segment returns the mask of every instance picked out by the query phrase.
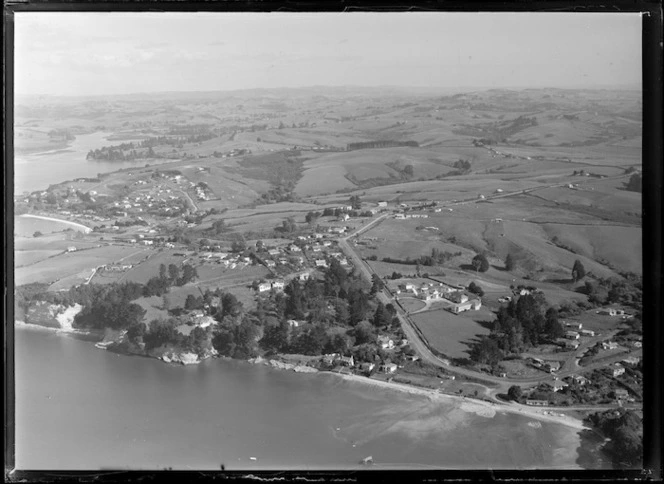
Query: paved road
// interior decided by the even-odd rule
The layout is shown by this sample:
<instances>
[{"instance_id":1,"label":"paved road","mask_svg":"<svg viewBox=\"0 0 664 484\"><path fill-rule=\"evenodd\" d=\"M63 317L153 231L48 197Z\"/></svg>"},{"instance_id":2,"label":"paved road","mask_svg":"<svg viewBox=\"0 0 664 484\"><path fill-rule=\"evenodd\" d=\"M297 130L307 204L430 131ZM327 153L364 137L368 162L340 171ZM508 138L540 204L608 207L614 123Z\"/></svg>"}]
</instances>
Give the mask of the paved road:
<instances>
[{"instance_id":1,"label":"paved road","mask_svg":"<svg viewBox=\"0 0 664 484\"><path fill-rule=\"evenodd\" d=\"M169 182L164 183L169 186L174 190L183 194L193 209L194 212L198 211L199 209L195 202L185 190L183 190L179 187Z\"/></svg>"},{"instance_id":2,"label":"paved road","mask_svg":"<svg viewBox=\"0 0 664 484\"><path fill-rule=\"evenodd\" d=\"M522 386L531 387L552 379L552 375L546 374L523 378L503 378L472 370L451 365L449 361L438 357L429 349L410 318L401 309L398 305L394 305L402 328L411 346L422 359L451 373L490 383L498 386L493 393L504 391L510 386L516 384ZM352 262L364 279L371 283L374 272L354 250L348 240L367 230L374 225L390 216L390 214L384 214L345 237L338 240L339 247ZM559 378L563 378L572 374L585 373L607 365L605 361L580 368L576 361L589 346L598 340L606 339L607 335L602 335L581 345L578 350L561 365L564 370L555 375ZM568 183L558 183L516 192L505 193L488 197L483 200L502 198L545 188L557 186L564 186ZM385 289L375 295L385 305L394 302L389 292ZM472 200L452 202L448 203L453 205L470 202L478 202L477 198ZM628 354L622 354L616 359L623 359Z\"/></svg>"}]
</instances>

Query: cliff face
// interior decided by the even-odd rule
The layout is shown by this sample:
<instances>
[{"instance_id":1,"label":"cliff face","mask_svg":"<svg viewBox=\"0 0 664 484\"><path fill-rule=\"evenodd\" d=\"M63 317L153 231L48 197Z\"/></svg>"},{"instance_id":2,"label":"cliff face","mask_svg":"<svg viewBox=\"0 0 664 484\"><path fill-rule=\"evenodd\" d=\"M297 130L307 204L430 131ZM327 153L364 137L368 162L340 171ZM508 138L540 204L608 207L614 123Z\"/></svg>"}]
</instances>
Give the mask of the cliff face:
<instances>
[{"instance_id":1,"label":"cliff face","mask_svg":"<svg viewBox=\"0 0 664 484\"><path fill-rule=\"evenodd\" d=\"M319 371L317 369L306 365L288 363L274 359L269 360L258 356L258 357L249 359L248 362L254 364L261 364L272 367L276 369L287 370L291 370L300 373L314 373Z\"/></svg>"},{"instance_id":2,"label":"cliff face","mask_svg":"<svg viewBox=\"0 0 664 484\"><path fill-rule=\"evenodd\" d=\"M177 363L185 365L196 364L200 363L203 360L212 357L217 356L218 352L213 348L207 349L201 355L187 351L183 351L177 348L169 347L159 347L151 350L145 353L147 355L161 360L167 363Z\"/></svg>"},{"instance_id":3,"label":"cliff face","mask_svg":"<svg viewBox=\"0 0 664 484\"><path fill-rule=\"evenodd\" d=\"M43 301L37 301L32 303L25 315L25 323L60 329L66 331L72 331L72 325L74 318L83 308L80 304L76 304L73 306L66 306L57 304L53 304Z\"/></svg>"}]
</instances>

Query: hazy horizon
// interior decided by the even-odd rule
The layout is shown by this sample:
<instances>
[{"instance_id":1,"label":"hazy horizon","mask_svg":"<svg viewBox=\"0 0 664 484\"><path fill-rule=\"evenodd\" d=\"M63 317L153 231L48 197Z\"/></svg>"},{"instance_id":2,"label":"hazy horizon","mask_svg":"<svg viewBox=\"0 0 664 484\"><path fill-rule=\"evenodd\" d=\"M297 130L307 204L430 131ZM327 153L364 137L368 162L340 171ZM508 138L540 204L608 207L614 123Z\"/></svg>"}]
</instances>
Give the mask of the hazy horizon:
<instances>
[{"instance_id":1,"label":"hazy horizon","mask_svg":"<svg viewBox=\"0 0 664 484\"><path fill-rule=\"evenodd\" d=\"M46 95L79 97L178 92L223 92L256 89L369 88L456 91L539 88L582 89L639 89L641 82L641 15L637 13L341 13L146 13L16 12L15 17L15 93L17 97Z\"/></svg>"},{"instance_id":2,"label":"hazy horizon","mask_svg":"<svg viewBox=\"0 0 664 484\"><path fill-rule=\"evenodd\" d=\"M172 94L191 95L237 93L253 91L324 90L377 90L408 91L421 92L428 95L438 94L443 95L488 91L509 90L515 91L524 90L579 90L600 91L604 90L611 91L642 91L642 85L608 85L569 87L562 88L551 86L532 87L524 86L507 86L498 88L487 86L464 86L441 88L443 87L383 86L329 85L327 86L312 85L293 87L283 86L240 89L198 90L165 90L143 91L109 94L69 94L65 95L57 94L17 94L16 96L24 99L37 97L77 99L88 98L121 97L128 97L144 95L153 96Z\"/></svg>"}]
</instances>

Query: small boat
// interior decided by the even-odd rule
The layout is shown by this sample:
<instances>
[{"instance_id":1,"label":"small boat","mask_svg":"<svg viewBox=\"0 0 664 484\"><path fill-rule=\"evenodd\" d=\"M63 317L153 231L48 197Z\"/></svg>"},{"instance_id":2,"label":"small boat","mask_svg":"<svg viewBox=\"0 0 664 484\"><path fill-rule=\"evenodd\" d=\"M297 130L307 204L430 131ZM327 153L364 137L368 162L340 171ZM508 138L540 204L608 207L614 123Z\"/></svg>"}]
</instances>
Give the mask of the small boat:
<instances>
[{"instance_id":1,"label":"small boat","mask_svg":"<svg viewBox=\"0 0 664 484\"><path fill-rule=\"evenodd\" d=\"M250 457L249 459L252 461L257 461L257 458L255 457Z\"/></svg>"},{"instance_id":2,"label":"small boat","mask_svg":"<svg viewBox=\"0 0 664 484\"><path fill-rule=\"evenodd\" d=\"M362 459L360 463L365 465L372 464L373 464L373 460L372 456L369 456Z\"/></svg>"}]
</instances>

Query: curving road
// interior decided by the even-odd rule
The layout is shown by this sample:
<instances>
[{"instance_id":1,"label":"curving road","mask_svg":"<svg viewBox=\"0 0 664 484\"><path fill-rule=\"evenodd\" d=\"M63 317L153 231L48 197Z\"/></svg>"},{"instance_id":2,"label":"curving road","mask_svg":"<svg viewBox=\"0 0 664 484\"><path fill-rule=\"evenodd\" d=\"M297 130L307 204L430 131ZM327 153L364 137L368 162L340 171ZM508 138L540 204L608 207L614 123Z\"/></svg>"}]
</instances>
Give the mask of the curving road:
<instances>
[{"instance_id":1,"label":"curving road","mask_svg":"<svg viewBox=\"0 0 664 484\"><path fill-rule=\"evenodd\" d=\"M489 395L506 390L509 386L517 384L522 386L531 387L550 380L554 377L550 374L544 374L533 377L517 378L504 378L460 367L453 366L449 361L438 357L431 351L413 322L401 309L398 304L393 304L397 311L397 316L410 345L424 361L444 369L451 373L499 386ZM349 239L357 236L392 215L388 213L382 215L356 230L345 237L338 239L339 247L352 262L354 266L365 280L372 284L372 277L375 273L353 249L349 243ZM597 342L611 337L614 333L608 333L600 337L593 338L581 344L574 354L566 358L561 365L562 370L556 374L556 378L563 378L572 374L584 373L606 366L607 360L583 367L578 366L578 360L588 347ZM484 199L501 198L529 192L540 189L558 186L564 186L568 183L558 183L515 192L505 193L488 197ZM386 305L395 301L385 287L381 292L375 294L379 301ZM616 355L615 360L621 360L631 354L636 354L640 352L638 351ZM480 201L474 199L447 203L449 205L455 205L463 203ZM569 410L571 407L563 407Z\"/></svg>"}]
</instances>

